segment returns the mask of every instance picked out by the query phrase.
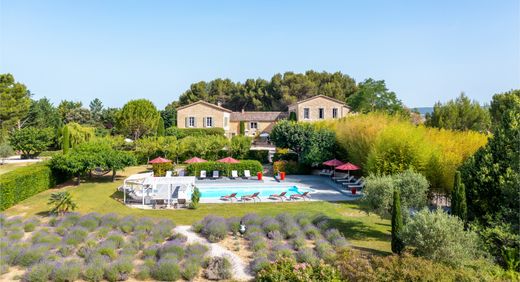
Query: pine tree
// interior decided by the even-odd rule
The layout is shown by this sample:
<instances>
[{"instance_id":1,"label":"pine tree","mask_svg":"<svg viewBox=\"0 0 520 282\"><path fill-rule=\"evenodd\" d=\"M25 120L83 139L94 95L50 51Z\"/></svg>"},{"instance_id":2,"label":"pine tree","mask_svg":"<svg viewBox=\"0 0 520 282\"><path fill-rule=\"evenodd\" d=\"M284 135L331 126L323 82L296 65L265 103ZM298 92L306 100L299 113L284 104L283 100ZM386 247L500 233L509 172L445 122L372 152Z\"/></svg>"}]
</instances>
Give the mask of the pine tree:
<instances>
[{"instance_id":1,"label":"pine tree","mask_svg":"<svg viewBox=\"0 0 520 282\"><path fill-rule=\"evenodd\" d=\"M454 185L452 190L451 201L451 214L455 216L459 216L460 212L459 208L460 204L460 197L459 199L460 194L461 180L461 175L460 171L456 171L455 173L454 180Z\"/></svg>"},{"instance_id":2,"label":"pine tree","mask_svg":"<svg viewBox=\"0 0 520 282\"><path fill-rule=\"evenodd\" d=\"M392 252L400 254L404 247L403 241L399 238L399 233L402 229L403 225L401 210L401 206L400 193L398 189L394 187L393 201L392 218L391 220L392 228L391 232L392 236L391 246Z\"/></svg>"},{"instance_id":3,"label":"pine tree","mask_svg":"<svg viewBox=\"0 0 520 282\"><path fill-rule=\"evenodd\" d=\"M158 123L157 132L157 136L164 136L165 134L165 130L164 121L162 117L160 117Z\"/></svg>"},{"instance_id":4,"label":"pine tree","mask_svg":"<svg viewBox=\"0 0 520 282\"><path fill-rule=\"evenodd\" d=\"M69 150L70 146L70 135L69 130L67 125L66 124L63 128L62 136L63 134L62 144L63 154L67 154Z\"/></svg>"}]
</instances>

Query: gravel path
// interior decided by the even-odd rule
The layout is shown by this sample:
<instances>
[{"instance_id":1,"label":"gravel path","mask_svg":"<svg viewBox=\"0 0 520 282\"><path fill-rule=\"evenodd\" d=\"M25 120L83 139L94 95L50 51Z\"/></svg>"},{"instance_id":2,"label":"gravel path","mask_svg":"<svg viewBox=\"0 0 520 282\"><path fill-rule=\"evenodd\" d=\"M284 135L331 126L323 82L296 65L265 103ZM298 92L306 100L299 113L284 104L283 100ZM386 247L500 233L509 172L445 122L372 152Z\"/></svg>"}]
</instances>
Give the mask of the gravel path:
<instances>
[{"instance_id":1,"label":"gravel path","mask_svg":"<svg viewBox=\"0 0 520 282\"><path fill-rule=\"evenodd\" d=\"M232 266L233 278L239 280L244 281L248 281L253 279L254 277L249 274L246 270L248 265L238 256L234 253L224 248L217 243L210 243L204 238L200 236L196 233L190 230L191 226L177 226L174 230L179 233L185 235L188 243L200 243L209 247L210 256L214 257L219 256L226 257L230 262Z\"/></svg>"}]
</instances>

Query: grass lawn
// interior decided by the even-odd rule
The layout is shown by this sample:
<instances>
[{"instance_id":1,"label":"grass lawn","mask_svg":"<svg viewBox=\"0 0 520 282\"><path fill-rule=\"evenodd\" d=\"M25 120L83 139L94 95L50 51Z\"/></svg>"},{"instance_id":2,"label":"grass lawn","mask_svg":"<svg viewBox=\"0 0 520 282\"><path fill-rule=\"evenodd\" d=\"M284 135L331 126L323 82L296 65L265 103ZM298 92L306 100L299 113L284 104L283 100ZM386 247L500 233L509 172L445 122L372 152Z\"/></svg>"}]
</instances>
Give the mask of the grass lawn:
<instances>
[{"instance_id":1,"label":"grass lawn","mask_svg":"<svg viewBox=\"0 0 520 282\"><path fill-rule=\"evenodd\" d=\"M83 183L79 186L67 186L59 190L66 190L70 192L78 205L78 213L97 212L103 214L112 212L122 215L132 215L171 219L178 225L189 225L210 214L227 217L244 215L248 213L257 213L261 215L274 215L284 212L294 213L305 212L314 214L319 212L332 218L332 224L342 232L352 245L361 249L377 253L390 253L390 221L381 219L375 215L368 215L360 210L359 204L355 202L303 202L291 203L201 204L197 210L143 210L127 207L118 200L122 198L121 193L116 191L117 187L121 185L125 176L145 170L144 166L128 168L120 174L116 182L110 182L109 177L97 179ZM48 209L47 202L51 193L58 189L51 189L27 199L5 211L6 215L18 215L27 216L40 215L45 216Z\"/></svg>"},{"instance_id":2,"label":"grass lawn","mask_svg":"<svg viewBox=\"0 0 520 282\"><path fill-rule=\"evenodd\" d=\"M34 162L18 162L16 163L12 163L0 165L0 175L8 172L20 167L26 166L34 164Z\"/></svg>"}]
</instances>

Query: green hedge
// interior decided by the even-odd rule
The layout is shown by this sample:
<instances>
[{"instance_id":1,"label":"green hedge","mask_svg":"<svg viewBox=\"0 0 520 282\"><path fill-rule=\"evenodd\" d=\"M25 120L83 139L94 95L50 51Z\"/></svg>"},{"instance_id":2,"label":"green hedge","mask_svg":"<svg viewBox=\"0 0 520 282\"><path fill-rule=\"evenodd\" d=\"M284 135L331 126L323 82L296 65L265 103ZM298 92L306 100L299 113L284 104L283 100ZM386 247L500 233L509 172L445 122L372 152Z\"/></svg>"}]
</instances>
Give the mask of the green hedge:
<instances>
[{"instance_id":1,"label":"green hedge","mask_svg":"<svg viewBox=\"0 0 520 282\"><path fill-rule=\"evenodd\" d=\"M250 170L252 176L256 175L258 171L259 172L263 172L263 168L260 162L256 160L243 160L238 163L234 164L230 164L215 162L195 163L187 165L187 170L190 175L199 176L201 170L207 170L207 176L210 177L212 176L212 171L216 170L220 171L220 176L229 176L232 170L237 170L239 175L239 176L243 176L244 170Z\"/></svg>"},{"instance_id":2,"label":"green hedge","mask_svg":"<svg viewBox=\"0 0 520 282\"><path fill-rule=\"evenodd\" d=\"M224 136L225 132L223 128L217 128L219 127L211 128L183 128L171 127L167 129L166 128L165 135L168 136L174 136L178 139L181 139L188 136L196 136L217 135Z\"/></svg>"},{"instance_id":3,"label":"green hedge","mask_svg":"<svg viewBox=\"0 0 520 282\"><path fill-rule=\"evenodd\" d=\"M250 150L248 153L247 159L254 160L256 160L264 164L269 163L269 157L268 159L269 154L269 150Z\"/></svg>"},{"instance_id":4,"label":"green hedge","mask_svg":"<svg viewBox=\"0 0 520 282\"><path fill-rule=\"evenodd\" d=\"M292 152L286 153L282 153L276 152L273 157L273 162L280 161L280 160L289 161L298 161L298 156L297 154Z\"/></svg>"},{"instance_id":5,"label":"green hedge","mask_svg":"<svg viewBox=\"0 0 520 282\"><path fill-rule=\"evenodd\" d=\"M25 167L21 167L0 176L0 210L4 210L16 204L21 201L50 188L55 186L56 180L50 167L46 164L39 163L39 164L30 165Z\"/></svg>"}]
</instances>

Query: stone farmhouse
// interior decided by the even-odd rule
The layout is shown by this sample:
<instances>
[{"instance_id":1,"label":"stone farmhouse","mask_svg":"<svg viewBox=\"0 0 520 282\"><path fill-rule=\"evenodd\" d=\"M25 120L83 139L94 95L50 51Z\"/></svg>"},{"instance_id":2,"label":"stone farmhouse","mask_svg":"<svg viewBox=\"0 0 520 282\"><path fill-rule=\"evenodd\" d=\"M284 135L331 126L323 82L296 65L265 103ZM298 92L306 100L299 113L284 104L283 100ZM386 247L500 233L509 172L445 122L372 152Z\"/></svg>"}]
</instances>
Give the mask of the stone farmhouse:
<instances>
[{"instance_id":1,"label":"stone farmhouse","mask_svg":"<svg viewBox=\"0 0 520 282\"><path fill-rule=\"evenodd\" d=\"M240 122L244 122L245 128L245 135L253 137L258 136L267 137L271 131L275 123L279 120L288 118L291 112L295 112L297 121L317 121L331 119L338 119L347 116L350 112L350 108L342 101L322 95L318 95L295 103L288 106L288 112L268 111L248 111L234 112L221 106L220 104L213 104L203 101L199 101L177 108L177 128L204 128L219 127L224 129L226 136L230 138L240 133Z\"/></svg>"}]
</instances>

